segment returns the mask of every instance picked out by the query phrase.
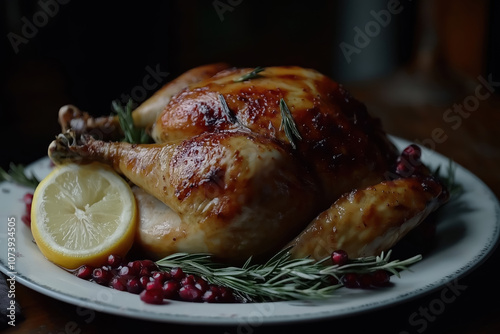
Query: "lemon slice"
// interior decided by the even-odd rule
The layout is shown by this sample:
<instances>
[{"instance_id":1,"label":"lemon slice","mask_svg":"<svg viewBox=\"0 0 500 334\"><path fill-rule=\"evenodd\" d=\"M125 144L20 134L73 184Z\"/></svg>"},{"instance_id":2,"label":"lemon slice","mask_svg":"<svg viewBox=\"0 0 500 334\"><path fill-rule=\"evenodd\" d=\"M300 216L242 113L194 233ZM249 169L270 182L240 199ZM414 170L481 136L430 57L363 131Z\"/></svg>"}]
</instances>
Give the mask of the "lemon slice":
<instances>
[{"instance_id":1,"label":"lemon slice","mask_svg":"<svg viewBox=\"0 0 500 334\"><path fill-rule=\"evenodd\" d=\"M113 254L124 256L130 249L134 240L136 225L136 203L135 198L128 184L115 172L106 166L97 163L86 165L67 164L56 167L37 187L33 196L31 216L32 223L31 227L33 236L39 249L46 258L56 264L68 269L74 269L84 264L98 266L104 264L108 255Z\"/></svg>"}]
</instances>

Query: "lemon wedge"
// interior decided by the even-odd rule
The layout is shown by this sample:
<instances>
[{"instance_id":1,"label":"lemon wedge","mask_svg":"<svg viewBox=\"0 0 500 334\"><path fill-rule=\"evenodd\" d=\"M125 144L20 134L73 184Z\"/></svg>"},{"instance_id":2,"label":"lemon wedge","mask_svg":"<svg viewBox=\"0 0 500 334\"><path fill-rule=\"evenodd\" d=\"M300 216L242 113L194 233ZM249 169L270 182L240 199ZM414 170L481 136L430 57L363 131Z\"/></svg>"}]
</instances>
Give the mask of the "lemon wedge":
<instances>
[{"instance_id":1,"label":"lemon wedge","mask_svg":"<svg viewBox=\"0 0 500 334\"><path fill-rule=\"evenodd\" d=\"M132 246L134 240L137 221L137 211L135 198L131 189L124 179L108 167L98 163L93 163L88 165L66 164L57 167L39 184L34 193L32 204L31 219L31 228L34 239L39 249L47 259L56 264L67 269L74 269L84 264L98 266L104 264L108 255L115 254L125 256Z\"/></svg>"}]
</instances>

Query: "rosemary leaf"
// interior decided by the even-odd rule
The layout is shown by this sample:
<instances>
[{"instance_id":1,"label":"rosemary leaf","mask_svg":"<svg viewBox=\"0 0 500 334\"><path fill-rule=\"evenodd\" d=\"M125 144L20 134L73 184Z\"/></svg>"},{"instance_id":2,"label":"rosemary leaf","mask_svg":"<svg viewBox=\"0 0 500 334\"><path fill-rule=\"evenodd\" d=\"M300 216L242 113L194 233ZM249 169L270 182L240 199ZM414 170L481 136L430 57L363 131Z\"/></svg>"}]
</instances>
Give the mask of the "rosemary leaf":
<instances>
[{"instance_id":1,"label":"rosemary leaf","mask_svg":"<svg viewBox=\"0 0 500 334\"><path fill-rule=\"evenodd\" d=\"M0 168L0 181L6 181L15 183L35 189L40 182L32 173L28 175L23 165L17 165L11 162L9 166L9 170L7 173L4 169Z\"/></svg>"},{"instance_id":2,"label":"rosemary leaf","mask_svg":"<svg viewBox=\"0 0 500 334\"><path fill-rule=\"evenodd\" d=\"M282 117L280 126L279 130L284 129L286 135L293 149L296 149L295 139L302 140L302 138L297 128L292 115L286 103L282 97L280 100L280 105L281 117Z\"/></svg>"},{"instance_id":3,"label":"rosemary leaf","mask_svg":"<svg viewBox=\"0 0 500 334\"><path fill-rule=\"evenodd\" d=\"M233 80L235 82L242 82L248 80L254 79L260 77L259 73L265 70L266 69L260 66L259 66L255 68L255 69L248 73L238 78Z\"/></svg>"},{"instance_id":4,"label":"rosemary leaf","mask_svg":"<svg viewBox=\"0 0 500 334\"><path fill-rule=\"evenodd\" d=\"M437 177L441 179L447 188L450 194L450 197L459 197L463 193L463 189L461 185L457 183L455 178L456 170L456 165L451 158L449 160L448 167L445 175L440 175L441 170L441 166L439 166L434 170L433 174Z\"/></svg>"},{"instance_id":5,"label":"rosemary leaf","mask_svg":"<svg viewBox=\"0 0 500 334\"><path fill-rule=\"evenodd\" d=\"M227 266L213 262L208 254L191 254L179 253L168 256L161 260L157 261L157 265L164 270L169 270L174 267L180 267L187 273L201 276L211 283L231 288L242 300L251 302L264 301L314 299L322 299L332 297L336 289L340 288L342 284L330 284L330 277L340 278L347 273L370 273L380 269L386 270L399 277L399 271L407 270L410 265L421 260L422 256L418 255L403 261L398 260L390 261L391 252L375 256L350 260L348 264L342 266L329 264L329 257L316 262L312 258L290 259L289 249L285 249L279 252L264 264L251 264L249 260L241 267Z\"/></svg>"},{"instance_id":6,"label":"rosemary leaf","mask_svg":"<svg viewBox=\"0 0 500 334\"><path fill-rule=\"evenodd\" d=\"M147 133L144 128L137 128L134 124L132 115L133 105L133 101L129 100L125 107L121 105L116 101L112 101L112 107L114 111L117 114L121 128L125 135L124 141L134 144L143 144L148 143L152 140Z\"/></svg>"},{"instance_id":7,"label":"rosemary leaf","mask_svg":"<svg viewBox=\"0 0 500 334\"><path fill-rule=\"evenodd\" d=\"M219 94L218 96L221 103L223 112L225 113L231 123L236 124L240 123L239 122L235 114L230 110L224 97L222 94Z\"/></svg>"}]
</instances>

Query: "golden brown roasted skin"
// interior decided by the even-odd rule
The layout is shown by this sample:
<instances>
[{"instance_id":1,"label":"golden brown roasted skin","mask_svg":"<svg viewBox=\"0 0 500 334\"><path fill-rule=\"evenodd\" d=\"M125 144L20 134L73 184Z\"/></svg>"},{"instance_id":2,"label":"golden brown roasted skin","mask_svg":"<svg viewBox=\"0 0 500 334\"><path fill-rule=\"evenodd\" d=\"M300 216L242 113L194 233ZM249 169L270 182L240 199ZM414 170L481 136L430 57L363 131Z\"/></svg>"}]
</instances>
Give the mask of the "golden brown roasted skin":
<instances>
[{"instance_id":1,"label":"golden brown roasted skin","mask_svg":"<svg viewBox=\"0 0 500 334\"><path fill-rule=\"evenodd\" d=\"M253 69L232 69L224 70L212 77L191 85L173 98L160 115L153 127L152 134L156 142L166 142L185 139L206 132L210 133L224 130L246 128L255 133L278 141L292 154L296 155L323 187L325 205L330 205L333 200L347 191L379 182L394 160L396 155L395 149L387 139L378 120L371 117L363 104L353 98L342 86L314 70L290 66L288 67L267 67L257 78L241 82L234 82ZM281 122L280 101L283 97L293 116L302 140L297 141L297 149L293 150L288 139L280 126ZM219 95L223 96L230 110L238 121L232 122L223 110Z\"/></svg>"},{"instance_id":2,"label":"golden brown roasted skin","mask_svg":"<svg viewBox=\"0 0 500 334\"><path fill-rule=\"evenodd\" d=\"M304 227L304 222L310 221L318 211L318 189L301 164L280 145L274 141L247 131L227 131L216 133L205 133L180 142L146 145L136 145L119 142L106 142L89 138L82 144L64 148L53 145L50 149L52 158L57 161L97 161L109 164L135 184L165 204L180 217L180 228L172 229L177 222L171 221L171 230L164 229L161 234L154 232L139 236L145 247L157 256L165 256L174 251L210 252L222 260L240 262L251 256L262 258L271 254L282 247ZM165 242L159 245L154 239L159 238ZM140 200L146 203L149 199L143 196ZM139 204L139 212L145 207ZM138 231L144 231L141 226Z\"/></svg>"},{"instance_id":3,"label":"golden brown roasted skin","mask_svg":"<svg viewBox=\"0 0 500 334\"><path fill-rule=\"evenodd\" d=\"M389 249L410 231L421 223L428 215L442 204L444 192L443 186L433 178L427 177L411 177L387 181L362 189L356 189L342 196L328 209L315 218L305 230L289 244L292 256L298 258L308 256L318 260L322 259L330 255L332 251L341 249L347 252L351 258L355 258L376 255Z\"/></svg>"},{"instance_id":4,"label":"golden brown roasted skin","mask_svg":"<svg viewBox=\"0 0 500 334\"><path fill-rule=\"evenodd\" d=\"M415 177L387 181L388 172L394 168L398 153L383 131L379 121L369 115L364 105L349 95L342 86L316 71L297 67L269 67L250 80L238 80L253 69L225 69L209 77L219 67L207 65L197 81L192 75L187 86L173 85L157 94L165 94L167 103L163 110L148 114L146 106L132 114L137 124L149 128L156 143L138 145L75 137L73 132L62 134L49 146L49 154L56 163L68 161L84 162L97 160L111 165L141 189L136 191L141 221L137 239L139 246L157 258L176 252L211 252L224 261L241 262L250 256L265 258L292 241L294 256L311 256L318 258L340 247L345 248L354 255L373 255L392 246L432 211L445 201L441 185L429 177L425 188ZM289 138L282 127L281 99L286 103L300 136ZM158 105L158 96L142 105ZM162 219L156 216L163 211Z\"/></svg>"}]
</instances>

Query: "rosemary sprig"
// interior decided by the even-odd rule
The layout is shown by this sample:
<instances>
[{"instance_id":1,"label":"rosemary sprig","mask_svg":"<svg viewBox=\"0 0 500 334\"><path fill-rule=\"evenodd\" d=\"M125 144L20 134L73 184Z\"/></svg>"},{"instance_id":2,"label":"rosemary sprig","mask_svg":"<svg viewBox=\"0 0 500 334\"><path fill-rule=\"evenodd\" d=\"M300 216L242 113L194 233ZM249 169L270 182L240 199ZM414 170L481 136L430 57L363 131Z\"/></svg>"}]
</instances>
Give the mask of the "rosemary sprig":
<instances>
[{"instance_id":1,"label":"rosemary sprig","mask_svg":"<svg viewBox=\"0 0 500 334\"><path fill-rule=\"evenodd\" d=\"M222 94L219 94L218 96L221 103L223 112L224 112L230 121L231 123L235 124L239 123L239 122L235 114L230 110L224 97Z\"/></svg>"},{"instance_id":2,"label":"rosemary sprig","mask_svg":"<svg viewBox=\"0 0 500 334\"><path fill-rule=\"evenodd\" d=\"M148 143L151 141L149 136L146 131L142 128L137 128L134 124L132 116L133 105L133 101L129 100L125 107L124 107L116 101L112 101L112 107L114 111L117 115L119 120L119 123L125 136L124 141L135 144L141 144Z\"/></svg>"},{"instance_id":3,"label":"rosemary sprig","mask_svg":"<svg viewBox=\"0 0 500 334\"><path fill-rule=\"evenodd\" d=\"M17 165L11 162L9 166L9 170L8 172L1 168L0 169L0 181L6 181L15 183L32 188L36 188L40 182L31 172L28 176L24 166L19 164Z\"/></svg>"},{"instance_id":4,"label":"rosemary sprig","mask_svg":"<svg viewBox=\"0 0 500 334\"><path fill-rule=\"evenodd\" d=\"M433 175L441 179L447 188L450 194L450 197L456 197L460 196L463 192L463 188L458 182L457 184L455 176L456 174L456 164L450 158L447 169L445 175L441 175L441 164L434 170Z\"/></svg>"},{"instance_id":5,"label":"rosemary sprig","mask_svg":"<svg viewBox=\"0 0 500 334\"><path fill-rule=\"evenodd\" d=\"M235 82L242 82L248 80L254 79L260 77L259 73L265 70L266 69L260 66L259 66L255 68L255 69L248 73L238 78L233 80Z\"/></svg>"},{"instance_id":6,"label":"rosemary sprig","mask_svg":"<svg viewBox=\"0 0 500 334\"><path fill-rule=\"evenodd\" d=\"M310 258L294 259L290 258L289 249L284 249L264 264L251 264L251 257L242 267L226 266L219 263L213 263L210 255L202 253L197 254L177 253L166 257L156 263L162 270L169 270L175 267L181 267L184 272L200 276L212 283L230 288L244 301L253 302L287 300L322 299L331 297L338 288L342 287L342 283L332 284L332 277L336 278L338 282L344 273L369 273L381 269L387 270L399 277L399 271L408 269L410 265L419 261L423 257L419 255L403 261L396 260L390 261L391 252L377 256L355 259L342 266L329 264L329 257L319 261Z\"/></svg>"},{"instance_id":7,"label":"rosemary sprig","mask_svg":"<svg viewBox=\"0 0 500 334\"><path fill-rule=\"evenodd\" d=\"M284 129L286 135L293 149L296 149L295 139L302 140L302 138L297 128L292 115L286 103L282 97L280 100L280 104L281 117L282 117L279 130Z\"/></svg>"}]
</instances>

